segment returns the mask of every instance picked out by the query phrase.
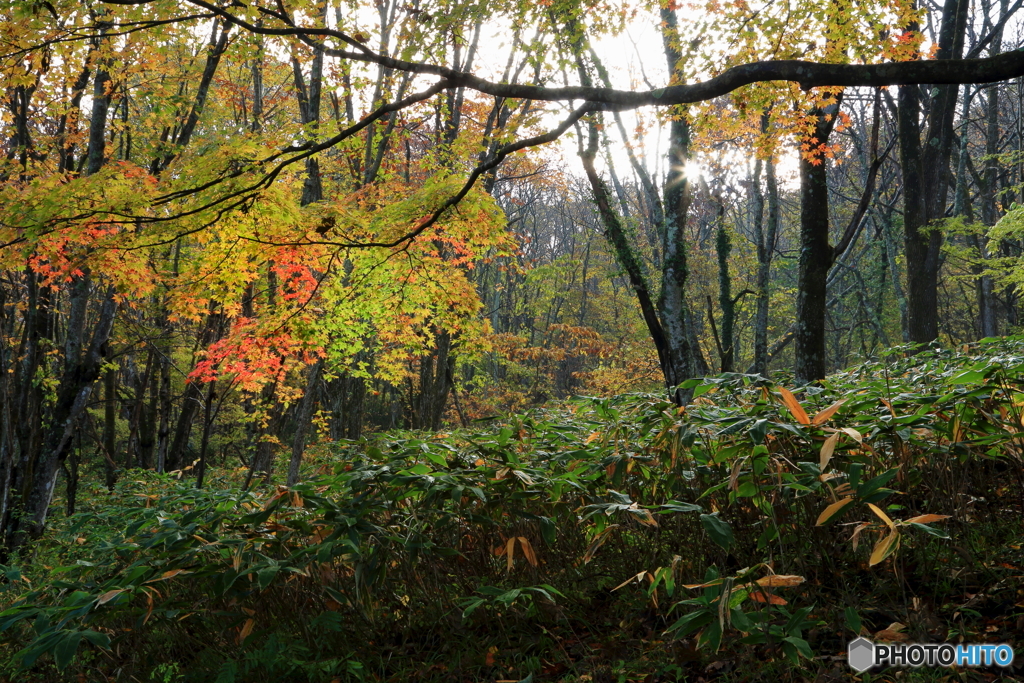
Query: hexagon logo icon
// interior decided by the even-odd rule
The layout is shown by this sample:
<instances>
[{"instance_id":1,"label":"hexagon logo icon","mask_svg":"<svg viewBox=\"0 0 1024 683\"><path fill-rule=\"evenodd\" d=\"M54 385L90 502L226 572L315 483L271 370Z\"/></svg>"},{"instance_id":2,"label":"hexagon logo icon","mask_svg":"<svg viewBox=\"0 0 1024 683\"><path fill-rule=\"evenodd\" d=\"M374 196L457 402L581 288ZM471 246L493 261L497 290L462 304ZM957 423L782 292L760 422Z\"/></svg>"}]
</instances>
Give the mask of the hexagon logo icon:
<instances>
[{"instance_id":1,"label":"hexagon logo icon","mask_svg":"<svg viewBox=\"0 0 1024 683\"><path fill-rule=\"evenodd\" d=\"M848 643L848 662L850 667L858 672L863 672L870 668L874 665L874 644L865 638L861 637Z\"/></svg>"}]
</instances>

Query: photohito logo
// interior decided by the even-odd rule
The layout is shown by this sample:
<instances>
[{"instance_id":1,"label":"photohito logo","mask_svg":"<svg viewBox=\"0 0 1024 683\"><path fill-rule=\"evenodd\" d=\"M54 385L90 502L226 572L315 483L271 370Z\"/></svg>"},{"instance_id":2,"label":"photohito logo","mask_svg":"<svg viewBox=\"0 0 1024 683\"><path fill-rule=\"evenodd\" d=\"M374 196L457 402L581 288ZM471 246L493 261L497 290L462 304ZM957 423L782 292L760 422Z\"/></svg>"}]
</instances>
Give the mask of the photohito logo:
<instances>
[{"instance_id":1,"label":"photohito logo","mask_svg":"<svg viewBox=\"0 0 1024 683\"><path fill-rule=\"evenodd\" d=\"M863 672L875 666L939 666L943 667L960 666L992 666L1009 667L1014 660L1014 649L1006 644L908 644L900 643L876 644L862 637L848 643L848 662L851 668L858 672Z\"/></svg>"}]
</instances>

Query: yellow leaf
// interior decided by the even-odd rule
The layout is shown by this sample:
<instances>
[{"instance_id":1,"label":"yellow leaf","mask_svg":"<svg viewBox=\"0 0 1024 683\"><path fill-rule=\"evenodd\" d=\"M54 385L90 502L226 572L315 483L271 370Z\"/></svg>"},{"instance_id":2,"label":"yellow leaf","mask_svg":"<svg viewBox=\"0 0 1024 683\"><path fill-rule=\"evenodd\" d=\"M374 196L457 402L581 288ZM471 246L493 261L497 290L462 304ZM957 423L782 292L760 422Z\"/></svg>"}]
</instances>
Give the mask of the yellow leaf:
<instances>
[{"instance_id":1,"label":"yellow leaf","mask_svg":"<svg viewBox=\"0 0 1024 683\"><path fill-rule=\"evenodd\" d=\"M868 506L891 530L895 531L896 528L894 522L879 508L873 504L869 503L868 502Z\"/></svg>"},{"instance_id":2,"label":"yellow leaf","mask_svg":"<svg viewBox=\"0 0 1024 683\"><path fill-rule=\"evenodd\" d=\"M766 587L790 587L799 585L805 582L805 577L794 575L770 575L757 580L756 582L759 586Z\"/></svg>"},{"instance_id":3,"label":"yellow leaf","mask_svg":"<svg viewBox=\"0 0 1024 683\"><path fill-rule=\"evenodd\" d=\"M633 576L629 577L629 578L614 588L613 587L612 592L616 591L622 588L630 583L634 581L642 581L642 580L647 572L644 570Z\"/></svg>"},{"instance_id":4,"label":"yellow leaf","mask_svg":"<svg viewBox=\"0 0 1024 683\"><path fill-rule=\"evenodd\" d=\"M845 403L846 399L840 399L828 407L817 413L811 422L815 425L821 425L837 412L840 407Z\"/></svg>"},{"instance_id":5,"label":"yellow leaf","mask_svg":"<svg viewBox=\"0 0 1024 683\"><path fill-rule=\"evenodd\" d=\"M947 515L927 514L905 520L903 523L907 524L912 523L925 524L943 520L948 518L951 516Z\"/></svg>"},{"instance_id":6,"label":"yellow leaf","mask_svg":"<svg viewBox=\"0 0 1024 683\"><path fill-rule=\"evenodd\" d=\"M589 435L585 441L585 444L589 444L601 436L601 431L594 431Z\"/></svg>"},{"instance_id":7,"label":"yellow leaf","mask_svg":"<svg viewBox=\"0 0 1024 683\"><path fill-rule=\"evenodd\" d=\"M839 513L842 509L853 501L853 497L847 497L829 505L824 509L817 519L816 526L821 526Z\"/></svg>"},{"instance_id":8,"label":"yellow leaf","mask_svg":"<svg viewBox=\"0 0 1024 683\"><path fill-rule=\"evenodd\" d=\"M696 589L715 586L722 584L725 580L720 578L705 583L699 584L683 584L684 587L691 590Z\"/></svg>"},{"instance_id":9,"label":"yellow leaf","mask_svg":"<svg viewBox=\"0 0 1024 683\"><path fill-rule=\"evenodd\" d=\"M528 539L524 537L518 537L524 556L527 561L531 566L536 567L538 566L538 561L535 553Z\"/></svg>"},{"instance_id":10,"label":"yellow leaf","mask_svg":"<svg viewBox=\"0 0 1024 683\"><path fill-rule=\"evenodd\" d=\"M840 434L842 432L835 432L826 439L822 446L820 453L820 471L824 472L831 459Z\"/></svg>"},{"instance_id":11,"label":"yellow leaf","mask_svg":"<svg viewBox=\"0 0 1024 683\"><path fill-rule=\"evenodd\" d=\"M806 425L810 425L810 420L806 412L794 395L787 389L783 387L779 387L779 392L785 405L796 420L801 424Z\"/></svg>"},{"instance_id":12,"label":"yellow leaf","mask_svg":"<svg viewBox=\"0 0 1024 683\"><path fill-rule=\"evenodd\" d=\"M897 531L892 531L887 537L879 541L875 546L869 559L869 566L873 566L883 561L898 548L900 535Z\"/></svg>"}]
</instances>

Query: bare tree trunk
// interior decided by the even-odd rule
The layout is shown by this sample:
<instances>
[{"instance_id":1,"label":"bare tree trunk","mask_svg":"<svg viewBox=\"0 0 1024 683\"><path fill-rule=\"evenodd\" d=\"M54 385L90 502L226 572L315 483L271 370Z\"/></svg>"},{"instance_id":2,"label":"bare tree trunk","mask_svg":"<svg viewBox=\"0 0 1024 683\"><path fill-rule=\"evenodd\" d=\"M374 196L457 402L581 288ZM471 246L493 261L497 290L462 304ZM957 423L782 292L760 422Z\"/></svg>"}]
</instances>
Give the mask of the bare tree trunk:
<instances>
[{"instance_id":1,"label":"bare tree trunk","mask_svg":"<svg viewBox=\"0 0 1024 683\"><path fill-rule=\"evenodd\" d=\"M801 220L795 344L795 376L799 382L809 382L823 379L826 374L826 336L825 332L828 271L833 261L833 249L829 242L829 211L826 160L824 153L819 153L814 159L801 155L800 164L801 192ZM821 146L827 144L842 99L838 95L836 104L815 111L816 122L813 136Z\"/></svg>"},{"instance_id":2,"label":"bare tree trunk","mask_svg":"<svg viewBox=\"0 0 1024 683\"><path fill-rule=\"evenodd\" d=\"M954 134L953 122L959 87L950 85L940 85L930 89L932 96L928 112L926 144L922 144L920 125L921 98L922 86L906 85L899 88L898 122L901 164L903 172L904 218L904 240L907 271L908 335L913 343L929 343L938 337L938 276L941 263L942 235L933 223L944 217L951 176L950 167ZM938 35L936 59L956 59L962 55L970 0L945 0ZM917 31L917 24L908 27Z\"/></svg>"},{"instance_id":3,"label":"bare tree trunk","mask_svg":"<svg viewBox=\"0 0 1024 683\"><path fill-rule=\"evenodd\" d=\"M780 216L778 188L774 163L770 159L764 164L766 168L767 204L767 233L762 229L764 218L764 198L760 186L760 171L762 164L759 159L756 167L754 180L755 192L755 243L758 261L758 268L756 280L756 309L754 327L754 361L752 367L754 373L766 376L768 369L768 331L771 265L774 254ZM762 120L762 131L766 128L767 114Z\"/></svg>"},{"instance_id":4,"label":"bare tree trunk","mask_svg":"<svg viewBox=\"0 0 1024 683\"><path fill-rule=\"evenodd\" d=\"M43 443L42 452L34 470L30 488L24 502L24 514L15 520L16 527L13 546L18 547L42 534L60 466L67 456L79 421L85 411L93 383L100 376L117 307L113 290L109 289L104 297L89 348L84 358L77 359L69 372L65 373L57 392L57 398ZM88 291L84 290L79 295L88 297Z\"/></svg>"},{"instance_id":5,"label":"bare tree trunk","mask_svg":"<svg viewBox=\"0 0 1024 683\"><path fill-rule=\"evenodd\" d=\"M103 446L107 455L105 462L105 483L109 491L113 491L116 480L115 463L116 443L116 426L117 402L116 398L117 378L117 372L116 368L110 368L104 374L104 415Z\"/></svg>"},{"instance_id":6,"label":"bare tree trunk","mask_svg":"<svg viewBox=\"0 0 1024 683\"><path fill-rule=\"evenodd\" d=\"M293 438L292 449L287 478L287 486L294 486L299 481L299 471L305 447L307 435L312 418L317 387L321 380L324 361L320 360L309 368L305 391L296 412L296 429Z\"/></svg>"}]
</instances>

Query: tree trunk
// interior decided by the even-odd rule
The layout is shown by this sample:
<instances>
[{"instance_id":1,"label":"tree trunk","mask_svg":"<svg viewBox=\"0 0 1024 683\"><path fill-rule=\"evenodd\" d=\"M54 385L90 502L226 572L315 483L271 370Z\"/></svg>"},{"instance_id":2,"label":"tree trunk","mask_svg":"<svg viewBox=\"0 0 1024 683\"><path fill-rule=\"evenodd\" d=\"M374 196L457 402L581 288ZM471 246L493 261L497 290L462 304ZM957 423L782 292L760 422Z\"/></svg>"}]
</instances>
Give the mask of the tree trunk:
<instances>
[{"instance_id":1,"label":"tree trunk","mask_svg":"<svg viewBox=\"0 0 1024 683\"><path fill-rule=\"evenodd\" d=\"M904 240L907 275L908 334L911 342L923 344L938 338L938 276L941 263L942 234L935 223L944 217L951 176L950 167L954 134L953 122L959 87L952 85L942 85L931 88L932 97L928 113L926 144L922 144L920 132L921 85L900 85L898 121L901 164L904 176ZM955 59L962 57L969 0L945 0L939 30L936 60ZM917 31L917 24L908 27Z\"/></svg>"},{"instance_id":2,"label":"tree trunk","mask_svg":"<svg viewBox=\"0 0 1024 683\"><path fill-rule=\"evenodd\" d=\"M306 387L296 413L296 429L293 438L292 449L287 478L287 486L294 486L299 481L299 471L305 447L307 435L312 418L315 401L316 390L322 376L324 361L320 360L309 368Z\"/></svg>"},{"instance_id":3,"label":"tree trunk","mask_svg":"<svg viewBox=\"0 0 1024 683\"><path fill-rule=\"evenodd\" d=\"M729 272L728 261L732 245L725 223L725 210L723 201L718 197L718 226L716 236L716 250L718 265L719 287L719 303L722 313L721 348L720 352L721 364L721 372L726 373L734 372L734 334L735 302L732 297L731 290L731 277Z\"/></svg>"},{"instance_id":4,"label":"tree trunk","mask_svg":"<svg viewBox=\"0 0 1024 683\"><path fill-rule=\"evenodd\" d=\"M166 471L173 471L181 469L189 464L185 460L187 453L192 426L196 415L204 404L204 389L198 381L191 381L187 383L172 441L165 457L164 464ZM197 348L205 349L220 338L224 314L215 312L215 303L211 302L209 311L197 341Z\"/></svg>"},{"instance_id":5,"label":"tree trunk","mask_svg":"<svg viewBox=\"0 0 1024 683\"><path fill-rule=\"evenodd\" d=\"M797 381L805 383L823 379L826 374L826 336L825 331L827 284L828 272L833 260L833 249L829 242L829 212L826 157L822 151L812 156L800 155L801 202L800 247L797 292L797 316L795 336L795 374ZM816 119L813 137L819 145L826 145L840 105L841 95L833 106L813 111Z\"/></svg>"},{"instance_id":6,"label":"tree trunk","mask_svg":"<svg viewBox=\"0 0 1024 683\"><path fill-rule=\"evenodd\" d=\"M23 515L15 520L14 547L22 546L26 541L39 537L43 532L59 469L69 452L77 424L85 411L93 383L100 376L117 307L113 290L109 289L104 297L89 348L84 358L77 359L70 370L62 377L49 426L44 437L41 454L34 469L30 487L25 498ZM88 291L82 291L79 296L88 296Z\"/></svg>"},{"instance_id":7,"label":"tree trunk","mask_svg":"<svg viewBox=\"0 0 1024 683\"><path fill-rule=\"evenodd\" d=\"M761 162L757 162L754 181L755 193L755 244L757 253L758 265L756 280L756 308L754 326L754 359L752 370L755 374L766 375L768 370L768 332L771 264L773 259L779 223L779 195L774 162L770 159L764 164L766 168L767 204L767 233L762 228L764 221L764 198L760 186L760 176ZM763 117L762 131L767 127Z\"/></svg>"},{"instance_id":8,"label":"tree trunk","mask_svg":"<svg viewBox=\"0 0 1024 683\"><path fill-rule=\"evenodd\" d=\"M105 464L105 483L108 490L112 492L116 481L115 461L116 445L116 428L117 400L116 396L117 380L117 368L109 368L104 374L104 413L103 446L106 453Z\"/></svg>"}]
</instances>

